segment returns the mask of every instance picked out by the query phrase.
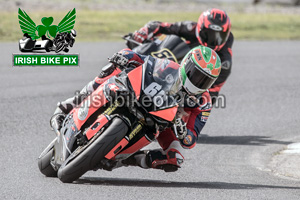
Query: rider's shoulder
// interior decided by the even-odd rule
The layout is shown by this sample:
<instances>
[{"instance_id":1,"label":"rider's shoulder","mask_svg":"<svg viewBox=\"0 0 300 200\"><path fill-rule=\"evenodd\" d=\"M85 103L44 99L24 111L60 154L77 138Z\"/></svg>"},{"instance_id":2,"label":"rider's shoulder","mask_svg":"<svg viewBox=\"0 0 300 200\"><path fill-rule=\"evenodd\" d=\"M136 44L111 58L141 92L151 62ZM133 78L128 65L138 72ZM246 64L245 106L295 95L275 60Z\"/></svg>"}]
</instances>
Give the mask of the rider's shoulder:
<instances>
[{"instance_id":1,"label":"rider's shoulder","mask_svg":"<svg viewBox=\"0 0 300 200\"><path fill-rule=\"evenodd\" d=\"M229 36L225 44L226 47L230 47L231 48L233 44L234 40L234 37L232 32L230 32Z\"/></svg>"},{"instance_id":2,"label":"rider's shoulder","mask_svg":"<svg viewBox=\"0 0 300 200\"><path fill-rule=\"evenodd\" d=\"M224 53L228 52L228 49L232 49L233 44L234 40L234 37L231 31L230 34L228 38L228 39L223 47L218 51L216 52L220 55L219 56ZM222 61L222 58L221 59Z\"/></svg>"},{"instance_id":3,"label":"rider's shoulder","mask_svg":"<svg viewBox=\"0 0 300 200\"><path fill-rule=\"evenodd\" d=\"M197 25L197 22L191 21L185 20L187 21L181 21L180 23L188 25L189 24L193 25Z\"/></svg>"},{"instance_id":4,"label":"rider's shoulder","mask_svg":"<svg viewBox=\"0 0 300 200\"><path fill-rule=\"evenodd\" d=\"M234 41L234 36L232 32L230 32L230 34L228 38L227 42L231 47Z\"/></svg>"},{"instance_id":5,"label":"rider's shoulder","mask_svg":"<svg viewBox=\"0 0 300 200\"><path fill-rule=\"evenodd\" d=\"M183 21L179 22L180 25L185 27L187 30L191 32L195 30L197 25L197 22L191 21Z\"/></svg>"}]
</instances>

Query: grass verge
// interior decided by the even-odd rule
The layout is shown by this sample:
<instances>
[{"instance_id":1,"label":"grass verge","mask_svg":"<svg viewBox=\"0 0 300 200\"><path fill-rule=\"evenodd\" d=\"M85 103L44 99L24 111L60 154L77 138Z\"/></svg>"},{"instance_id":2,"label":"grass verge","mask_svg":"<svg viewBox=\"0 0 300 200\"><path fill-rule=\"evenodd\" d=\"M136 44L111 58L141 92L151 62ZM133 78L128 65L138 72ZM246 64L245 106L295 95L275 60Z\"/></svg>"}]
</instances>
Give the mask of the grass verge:
<instances>
[{"instance_id":1,"label":"grass verge","mask_svg":"<svg viewBox=\"0 0 300 200\"><path fill-rule=\"evenodd\" d=\"M187 20L197 21L200 12L172 12L168 13L158 12L143 12L139 11L135 12L125 11L94 11L78 10L75 26L74 28L77 30L78 34L77 41L104 41L121 40L119 37L129 32L132 32L142 26L147 22L151 20L156 20L169 22L173 22ZM283 39L292 40L300 40L300 15L277 14L233 13L229 13L232 23L232 31L236 39L265 40L279 40ZM22 33L18 21L17 13L7 12L1 12L0 15L1 20L0 25L0 42L17 41L22 37ZM29 13L27 13L37 25L41 24L41 18L52 16L54 19L53 25L57 25L67 12L37 12Z\"/></svg>"}]
</instances>

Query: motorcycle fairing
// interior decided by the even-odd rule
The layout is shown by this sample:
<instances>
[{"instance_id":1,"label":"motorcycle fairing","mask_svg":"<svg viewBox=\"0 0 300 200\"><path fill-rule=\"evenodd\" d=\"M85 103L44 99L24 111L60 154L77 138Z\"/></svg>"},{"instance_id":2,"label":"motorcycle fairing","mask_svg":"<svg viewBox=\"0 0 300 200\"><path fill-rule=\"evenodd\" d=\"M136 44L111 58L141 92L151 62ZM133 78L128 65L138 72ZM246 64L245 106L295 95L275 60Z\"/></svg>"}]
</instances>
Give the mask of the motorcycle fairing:
<instances>
[{"instance_id":1,"label":"motorcycle fairing","mask_svg":"<svg viewBox=\"0 0 300 200\"><path fill-rule=\"evenodd\" d=\"M94 92L81 103L79 107L74 108L71 112L73 115L75 124L78 130L80 130L82 126L93 113L101 107L105 105L108 101L104 94L104 88L106 84L104 82L102 85L97 88Z\"/></svg>"},{"instance_id":2,"label":"motorcycle fairing","mask_svg":"<svg viewBox=\"0 0 300 200\"><path fill-rule=\"evenodd\" d=\"M177 111L178 106L176 106L166 109L156 111L148 112L151 114L159 117L166 120L171 122L175 118Z\"/></svg>"},{"instance_id":3,"label":"motorcycle fairing","mask_svg":"<svg viewBox=\"0 0 300 200\"><path fill-rule=\"evenodd\" d=\"M105 115L100 115L97 119L86 132L86 134L85 134L88 140L89 140L109 121L106 117Z\"/></svg>"},{"instance_id":4,"label":"motorcycle fairing","mask_svg":"<svg viewBox=\"0 0 300 200\"><path fill-rule=\"evenodd\" d=\"M167 51L164 49L166 49L170 52L172 52L172 55L177 59L170 59L177 62L179 62L183 59L186 54L190 49L190 47L179 37L175 35L164 35L164 37L161 36L157 38L153 41L149 43L145 43L141 45L134 48L133 49L134 52L144 55L152 55L153 57L164 58L171 58L169 53L163 53Z\"/></svg>"},{"instance_id":5,"label":"motorcycle fairing","mask_svg":"<svg viewBox=\"0 0 300 200\"><path fill-rule=\"evenodd\" d=\"M175 56L169 49L165 48L164 48L162 49L161 49L155 52L151 52L151 56L158 58L166 58L173 61L177 63L178 62Z\"/></svg>"},{"instance_id":6,"label":"motorcycle fairing","mask_svg":"<svg viewBox=\"0 0 300 200\"><path fill-rule=\"evenodd\" d=\"M142 72L143 70L142 66L140 66L136 68L128 73L128 78L130 81L132 87L135 93L135 95L137 99L138 100L139 100L141 91L142 76Z\"/></svg>"},{"instance_id":7,"label":"motorcycle fairing","mask_svg":"<svg viewBox=\"0 0 300 200\"><path fill-rule=\"evenodd\" d=\"M132 145L127 148L126 148L115 157L118 158L125 156L122 154L128 155L132 154L144 147L151 143L151 141L148 137L144 136L143 136Z\"/></svg>"},{"instance_id":8,"label":"motorcycle fairing","mask_svg":"<svg viewBox=\"0 0 300 200\"><path fill-rule=\"evenodd\" d=\"M117 155L129 142L127 138L123 138L109 153L105 156L106 157L104 158L111 159Z\"/></svg>"},{"instance_id":9,"label":"motorcycle fairing","mask_svg":"<svg viewBox=\"0 0 300 200\"><path fill-rule=\"evenodd\" d=\"M143 105L143 101L146 97L151 100L151 104L145 108L148 112L160 110L165 109L176 106L177 104L174 97L179 90L180 85L178 85L179 77L179 65L173 62L166 59L156 59L150 56L145 58L145 62L142 66L142 70L141 91L140 98L139 102ZM160 103L162 105L156 105Z\"/></svg>"}]
</instances>

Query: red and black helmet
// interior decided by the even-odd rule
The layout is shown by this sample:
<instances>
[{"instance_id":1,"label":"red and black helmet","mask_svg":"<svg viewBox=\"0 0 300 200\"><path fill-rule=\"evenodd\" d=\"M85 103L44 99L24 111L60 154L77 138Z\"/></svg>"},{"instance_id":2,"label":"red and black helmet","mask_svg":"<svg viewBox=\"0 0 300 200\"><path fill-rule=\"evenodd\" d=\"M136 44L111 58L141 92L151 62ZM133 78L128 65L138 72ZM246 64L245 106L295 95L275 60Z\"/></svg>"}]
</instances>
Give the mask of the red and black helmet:
<instances>
[{"instance_id":1,"label":"red and black helmet","mask_svg":"<svg viewBox=\"0 0 300 200\"><path fill-rule=\"evenodd\" d=\"M224 10L216 9L214 8L206 11L201 14L199 18L196 30L196 35L198 40L200 44L211 48L216 51L219 51L225 44L229 36L231 28L231 23L229 17Z\"/></svg>"}]
</instances>

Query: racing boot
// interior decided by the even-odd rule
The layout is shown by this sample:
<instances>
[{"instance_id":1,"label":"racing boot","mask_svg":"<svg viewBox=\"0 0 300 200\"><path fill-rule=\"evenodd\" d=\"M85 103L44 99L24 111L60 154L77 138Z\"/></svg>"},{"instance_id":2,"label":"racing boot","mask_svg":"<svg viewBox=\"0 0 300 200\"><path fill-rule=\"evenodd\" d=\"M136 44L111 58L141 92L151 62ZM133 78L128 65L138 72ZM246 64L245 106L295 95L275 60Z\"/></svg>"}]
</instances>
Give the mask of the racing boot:
<instances>
[{"instance_id":1,"label":"racing boot","mask_svg":"<svg viewBox=\"0 0 300 200\"><path fill-rule=\"evenodd\" d=\"M153 168L157 169L161 169L165 171L166 172L172 172L177 171L180 167L184 160L183 156L181 154L178 150L172 148L165 151L161 149L154 150L148 151L139 151L135 153L126 159L116 162L114 166L110 169L115 169L124 166L126 167L131 166L138 166L145 169Z\"/></svg>"},{"instance_id":2,"label":"racing boot","mask_svg":"<svg viewBox=\"0 0 300 200\"><path fill-rule=\"evenodd\" d=\"M121 162L123 166L138 166L142 168L148 169L150 167L147 164L146 160L147 158L147 153L149 152L145 151L139 151L135 153L126 159L122 160Z\"/></svg>"},{"instance_id":3,"label":"racing boot","mask_svg":"<svg viewBox=\"0 0 300 200\"><path fill-rule=\"evenodd\" d=\"M147 154L146 159L146 163L148 167L152 168L161 169L165 171L166 172L173 172L177 171L180 167L184 160L184 158L178 150L174 149L170 149L166 151L158 150L149 151Z\"/></svg>"},{"instance_id":4,"label":"racing boot","mask_svg":"<svg viewBox=\"0 0 300 200\"><path fill-rule=\"evenodd\" d=\"M103 169L109 171L113 171L111 170L116 169L122 167L134 166L138 166L145 169L149 168L146 162L146 158L147 152L145 151L138 151L129 157L123 160L116 161L108 160L102 160L100 164L96 167L99 169Z\"/></svg>"}]
</instances>

